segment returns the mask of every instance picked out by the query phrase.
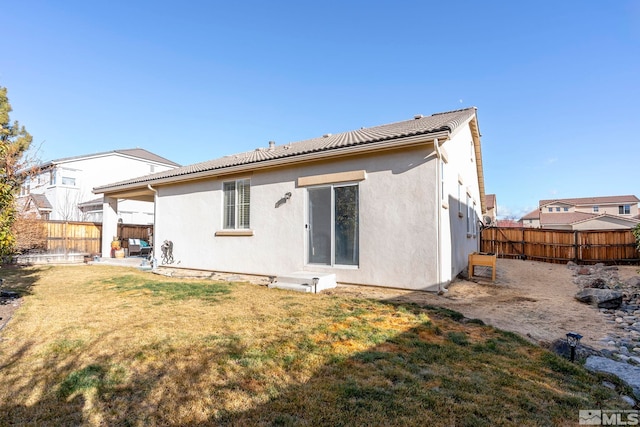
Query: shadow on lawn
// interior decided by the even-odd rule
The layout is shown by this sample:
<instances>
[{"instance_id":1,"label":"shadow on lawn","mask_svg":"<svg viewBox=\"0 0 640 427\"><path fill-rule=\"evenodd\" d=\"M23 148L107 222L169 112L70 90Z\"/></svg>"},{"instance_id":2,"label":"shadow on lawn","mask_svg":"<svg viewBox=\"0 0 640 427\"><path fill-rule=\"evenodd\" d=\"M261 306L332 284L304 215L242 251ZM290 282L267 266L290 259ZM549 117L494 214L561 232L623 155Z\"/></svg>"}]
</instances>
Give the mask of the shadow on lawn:
<instances>
[{"instance_id":1,"label":"shadow on lawn","mask_svg":"<svg viewBox=\"0 0 640 427\"><path fill-rule=\"evenodd\" d=\"M208 403L219 410L207 421L192 421L199 425L333 425L464 425L523 424L548 425L577 420L578 410L585 402L579 396L590 381L584 370L535 347L513 334L474 323L465 325L466 329L453 327L462 319L454 312L436 310L427 312L432 320L397 335L381 340L379 344L348 357L335 356L321 366L309 380L280 388L267 389L273 384L260 368L252 369L252 349L246 348L230 337L192 355L189 348L166 352L168 356L144 372L121 372L108 355L87 363L81 360L82 352L70 352L48 358L38 371L30 373L30 380L15 390L15 395L28 394L30 390L43 390L40 399L31 406L0 403L0 425L26 424L49 425L103 424L108 425L184 425L194 401ZM261 395L267 397L266 402L246 410L223 411L224 403L235 394L247 396ZM335 343L315 344L311 340L300 339L308 348L299 347L285 369L313 362L314 345L331 346ZM230 365L243 367L225 380L204 390L198 380ZM0 374L30 350L30 343L15 351L0 369ZM86 390L94 390L94 401L88 402ZM98 337L90 345L100 346L106 337ZM348 330L336 340L349 341ZM523 380L518 372L526 372L530 377ZM576 382L567 382L567 375L575 376ZM86 415L87 406L93 408L92 414ZM417 307L405 305L405 309L412 310Z\"/></svg>"},{"instance_id":2,"label":"shadow on lawn","mask_svg":"<svg viewBox=\"0 0 640 427\"><path fill-rule=\"evenodd\" d=\"M477 341L465 332L443 332L439 326L444 318L449 322L469 322L458 312L432 307L429 315L435 322L429 321L347 358L336 358L323 366L310 380L283 390L264 404L243 412L224 413L212 421L211 425L265 425L286 426L309 425L449 425L465 426L502 425L557 425L559 421L575 421L578 416L577 408L585 403L576 396L590 379L582 369L536 347L514 334L497 330L472 321L466 325L467 331L476 328L487 338ZM575 375L576 382L565 383L565 374ZM518 371L532 373L530 378L524 379L519 376ZM417 306L389 303L413 310ZM547 376L546 367L558 373ZM607 390L603 396L616 397Z\"/></svg>"},{"instance_id":3,"label":"shadow on lawn","mask_svg":"<svg viewBox=\"0 0 640 427\"><path fill-rule=\"evenodd\" d=\"M15 405L5 402L0 403L0 425L56 425L60 419L67 425L79 425L83 422L82 410L85 405L85 400L83 396L79 395L69 401L61 401L52 391L55 387L47 377L50 372L58 372L57 360L51 358L45 365L40 367L38 372L29 373L30 380L20 385L14 384L11 391L13 395L27 394L35 390L42 390L43 394L35 403L28 405L21 404ZM26 354L30 352L33 342L28 342L18 349L13 350L8 360L0 366L0 376Z\"/></svg>"},{"instance_id":4,"label":"shadow on lawn","mask_svg":"<svg viewBox=\"0 0 640 427\"><path fill-rule=\"evenodd\" d=\"M42 272L46 271L50 267L34 268L24 267L13 265L2 265L0 268L0 279L2 279L2 283L0 286L0 291L8 291L17 293L20 297L31 294L32 287L40 278Z\"/></svg>"}]
</instances>

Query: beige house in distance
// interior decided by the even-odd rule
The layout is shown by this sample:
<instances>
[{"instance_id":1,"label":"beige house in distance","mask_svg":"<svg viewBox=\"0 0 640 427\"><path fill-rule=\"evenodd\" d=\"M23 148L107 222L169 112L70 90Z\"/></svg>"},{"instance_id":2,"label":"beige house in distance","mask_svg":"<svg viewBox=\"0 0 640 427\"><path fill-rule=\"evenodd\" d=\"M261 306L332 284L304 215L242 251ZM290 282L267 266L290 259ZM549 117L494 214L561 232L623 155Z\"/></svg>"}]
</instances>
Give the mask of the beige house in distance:
<instances>
[{"instance_id":1,"label":"beige house in distance","mask_svg":"<svg viewBox=\"0 0 640 427\"><path fill-rule=\"evenodd\" d=\"M638 206L640 199L633 195L615 196L540 200L539 208L525 215L521 220L524 227L561 229L570 230L589 230L626 229L635 227L640 221Z\"/></svg>"},{"instance_id":2,"label":"beige house in distance","mask_svg":"<svg viewBox=\"0 0 640 427\"><path fill-rule=\"evenodd\" d=\"M104 196L103 237L115 235L120 200L145 200L155 202L154 257L161 263L161 247L164 241L172 241L173 267L222 272L270 276L275 287L314 291L334 286L336 282L420 290L442 291L467 265L468 254L479 250L479 226L485 207L484 181L478 120L475 107L427 116L418 115L409 120L278 145L273 142L255 150L95 188L94 192ZM102 254L108 254L110 241L102 241Z\"/></svg>"},{"instance_id":3,"label":"beige house in distance","mask_svg":"<svg viewBox=\"0 0 640 427\"><path fill-rule=\"evenodd\" d=\"M495 194L488 194L485 196L486 204L486 211L483 216L483 221L484 225L488 226L489 225L493 225L497 223L497 200Z\"/></svg>"}]
</instances>

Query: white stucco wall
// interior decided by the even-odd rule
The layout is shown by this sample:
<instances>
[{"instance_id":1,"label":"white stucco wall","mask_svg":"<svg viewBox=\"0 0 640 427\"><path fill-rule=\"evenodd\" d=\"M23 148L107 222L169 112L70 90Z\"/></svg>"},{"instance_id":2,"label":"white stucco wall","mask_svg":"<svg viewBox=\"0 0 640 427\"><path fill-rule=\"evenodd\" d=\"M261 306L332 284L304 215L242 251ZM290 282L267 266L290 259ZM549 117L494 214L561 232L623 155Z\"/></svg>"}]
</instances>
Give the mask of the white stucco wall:
<instances>
[{"instance_id":1,"label":"white stucco wall","mask_svg":"<svg viewBox=\"0 0 640 427\"><path fill-rule=\"evenodd\" d=\"M447 207L443 209L443 232L448 235L443 241L443 275L442 280L447 283L468 266L468 253L479 250L480 231L478 222L482 216L475 152L472 148L473 140L469 127L463 127L450 140L445 142L442 146L448 160L444 165L445 177L445 198ZM471 230L467 233L467 223L471 205Z\"/></svg>"},{"instance_id":2,"label":"white stucco wall","mask_svg":"<svg viewBox=\"0 0 640 427\"><path fill-rule=\"evenodd\" d=\"M605 204L591 205L585 205L576 207L576 211L599 214L608 214L612 215L628 217L632 218L638 215L638 203L628 202L626 203ZM622 215L619 214L619 206L630 205L630 214ZM598 211L596 212L593 211L593 206L598 206Z\"/></svg>"},{"instance_id":3,"label":"white stucco wall","mask_svg":"<svg viewBox=\"0 0 640 427\"><path fill-rule=\"evenodd\" d=\"M267 275L279 275L301 270L336 273L339 282L377 285L411 289L422 289L436 283L435 246L436 239L434 195L435 161L428 157L433 150L424 146L418 149L388 152L384 156L367 156L326 163L316 163L239 176L234 178L251 177L251 225L254 235L249 237L215 236L215 232L222 229L222 182L229 179L203 181L159 188L156 227L156 249L166 239L173 241L176 266L183 267ZM306 264L307 188L297 186L297 178L365 169L367 178L359 183L359 251L359 267L328 267ZM293 195L286 203L276 208L276 203L289 191Z\"/></svg>"}]
</instances>

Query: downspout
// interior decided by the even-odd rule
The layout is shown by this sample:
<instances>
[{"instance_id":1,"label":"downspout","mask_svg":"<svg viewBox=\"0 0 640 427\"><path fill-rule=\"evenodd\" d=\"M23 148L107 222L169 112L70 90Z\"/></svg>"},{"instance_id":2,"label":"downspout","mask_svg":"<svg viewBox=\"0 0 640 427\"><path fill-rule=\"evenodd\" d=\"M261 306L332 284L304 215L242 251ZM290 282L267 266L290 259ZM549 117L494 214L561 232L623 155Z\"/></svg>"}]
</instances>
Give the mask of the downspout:
<instances>
[{"instance_id":1,"label":"downspout","mask_svg":"<svg viewBox=\"0 0 640 427\"><path fill-rule=\"evenodd\" d=\"M155 270L157 265L157 260L155 256L156 247L155 240L156 242L157 227L156 223L157 219L157 199L158 191L149 184L147 184L147 188L154 193L154 210L153 233L153 241L151 242L153 250L152 259L151 258L152 269Z\"/></svg>"},{"instance_id":2,"label":"downspout","mask_svg":"<svg viewBox=\"0 0 640 427\"><path fill-rule=\"evenodd\" d=\"M434 146L437 160L436 169L436 200L437 222L437 239L436 244L437 248L436 253L436 275L438 287L438 293L441 293L445 291L442 286L441 257L442 259L441 250L441 246L442 234L441 230L442 224L441 212L442 208L441 194L442 190L441 185L441 176L440 178L441 170L441 155L442 157L437 137L434 140Z\"/></svg>"}]
</instances>

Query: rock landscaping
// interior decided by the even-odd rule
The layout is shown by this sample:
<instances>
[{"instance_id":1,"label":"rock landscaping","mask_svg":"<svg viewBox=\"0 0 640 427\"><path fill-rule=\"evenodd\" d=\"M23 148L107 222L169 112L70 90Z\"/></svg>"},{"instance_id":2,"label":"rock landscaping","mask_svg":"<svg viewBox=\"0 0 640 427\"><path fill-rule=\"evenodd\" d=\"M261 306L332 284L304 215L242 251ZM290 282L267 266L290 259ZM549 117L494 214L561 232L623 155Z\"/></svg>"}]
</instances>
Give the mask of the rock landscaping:
<instances>
[{"instance_id":1,"label":"rock landscaping","mask_svg":"<svg viewBox=\"0 0 640 427\"><path fill-rule=\"evenodd\" d=\"M604 317L606 322L615 325L616 332L602 339L607 348L600 350L600 355L590 355L587 359L585 367L592 370L611 373L618 376L633 388L636 399L640 399L640 276L633 276L623 281L618 278L618 266L606 266L602 263L591 266L580 266L570 262L567 267L572 270L574 283L580 288L574 297L579 301L595 305L600 314Z\"/></svg>"}]
</instances>

